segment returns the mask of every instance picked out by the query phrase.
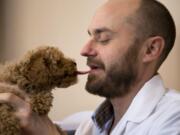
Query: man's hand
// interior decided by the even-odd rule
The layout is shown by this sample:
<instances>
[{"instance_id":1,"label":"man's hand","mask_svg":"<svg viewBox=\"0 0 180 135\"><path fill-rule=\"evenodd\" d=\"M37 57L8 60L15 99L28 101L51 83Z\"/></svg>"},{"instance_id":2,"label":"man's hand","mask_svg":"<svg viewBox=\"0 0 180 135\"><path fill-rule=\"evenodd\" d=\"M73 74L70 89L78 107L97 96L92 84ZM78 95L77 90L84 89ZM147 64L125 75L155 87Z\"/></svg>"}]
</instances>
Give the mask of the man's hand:
<instances>
[{"instance_id":1,"label":"man's hand","mask_svg":"<svg viewBox=\"0 0 180 135\"><path fill-rule=\"evenodd\" d=\"M20 122L20 126L22 130L22 135L41 135L39 134L46 135L59 135L59 134L56 127L48 117L49 116L39 116L33 112L32 111L31 106L29 102L30 100L28 96L24 93L16 86L9 85L4 83L0 83L0 103L6 103L12 106L14 109L15 110L14 115L18 118ZM13 94L12 91L16 91L14 92L19 94Z\"/></svg>"}]
</instances>

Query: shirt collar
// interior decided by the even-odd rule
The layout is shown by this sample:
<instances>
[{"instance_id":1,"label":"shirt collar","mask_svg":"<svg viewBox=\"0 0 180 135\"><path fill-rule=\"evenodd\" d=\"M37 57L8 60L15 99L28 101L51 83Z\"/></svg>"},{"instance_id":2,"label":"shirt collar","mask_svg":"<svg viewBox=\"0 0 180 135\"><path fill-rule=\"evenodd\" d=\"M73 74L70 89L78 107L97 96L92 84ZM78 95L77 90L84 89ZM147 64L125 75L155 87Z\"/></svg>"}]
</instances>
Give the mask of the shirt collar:
<instances>
[{"instance_id":1,"label":"shirt collar","mask_svg":"<svg viewBox=\"0 0 180 135\"><path fill-rule=\"evenodd\" d=\"M107 129L107 122L108 124L111 120L112 123L113 117L113 109L112 105L108 99L106 99L96 110L92 116L92 119L94 123L96 126L97 127L99 128L100 132L101 132L106 129ZM109 123L108 125L110 125Z\"/></svg>"},{"instance_id":2,"label":"shirt collar","mask_svg":"<svg viewBox=\"0 0 180 135\"><path fill-rule=\"evenodd\" d=\"M166 91L161 78L160 75L157 75L152 78L152 79L145 83L145 84L140 90L134 98L126 113L124 114L123 119L125 119L125 121L129 121L133 122L138 123L142 121L148 117L153 111L156 107L158 103ZM97 109L93 115L92 118L95 125L99 128L101 132L106 128L107 124L108 123L113 121L114 115L113 109L112 105L108 99L106 99Z\"/></svg>"}]
</instances>

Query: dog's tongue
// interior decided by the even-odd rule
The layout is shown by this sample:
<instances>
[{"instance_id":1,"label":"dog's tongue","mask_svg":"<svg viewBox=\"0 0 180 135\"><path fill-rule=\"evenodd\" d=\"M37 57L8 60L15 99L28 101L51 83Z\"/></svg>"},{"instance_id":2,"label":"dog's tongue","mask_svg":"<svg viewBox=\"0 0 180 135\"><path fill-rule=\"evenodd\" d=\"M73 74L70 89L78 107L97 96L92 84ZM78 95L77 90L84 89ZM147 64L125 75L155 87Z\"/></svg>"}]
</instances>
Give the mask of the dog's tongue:
<instances>
[{"instance_id":1,"label":"dog's tongue","mask_svg":"<svg viewBox=\"0 0 180 135\"><path fill-rule=\"evenodd\" d=\"M83 75L89 73L91 71L77 71L77 75Z\"/></svg>"}]
</instances>

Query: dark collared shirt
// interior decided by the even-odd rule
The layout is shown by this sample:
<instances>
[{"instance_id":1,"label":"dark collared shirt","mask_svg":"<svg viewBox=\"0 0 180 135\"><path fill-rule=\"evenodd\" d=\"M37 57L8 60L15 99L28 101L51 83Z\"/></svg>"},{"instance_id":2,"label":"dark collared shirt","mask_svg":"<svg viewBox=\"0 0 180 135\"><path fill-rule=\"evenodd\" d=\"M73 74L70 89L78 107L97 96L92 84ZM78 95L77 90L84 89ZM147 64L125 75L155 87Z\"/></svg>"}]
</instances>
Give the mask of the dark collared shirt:
<instances>
[{"instance_id":1,"label":"dark collared shirt","mask_svg":"<svg viewBox=\"0 0 180 135\"><path fill-rule=\"evenodd\" d=\"M114 113L112 105L109 100L105 100L98 108L95 112L92 117L92 119L94 123L98 128L100 131L100 133L109 134L109 132L112 126L114 118Z\"/></svg>"}]
</instances>

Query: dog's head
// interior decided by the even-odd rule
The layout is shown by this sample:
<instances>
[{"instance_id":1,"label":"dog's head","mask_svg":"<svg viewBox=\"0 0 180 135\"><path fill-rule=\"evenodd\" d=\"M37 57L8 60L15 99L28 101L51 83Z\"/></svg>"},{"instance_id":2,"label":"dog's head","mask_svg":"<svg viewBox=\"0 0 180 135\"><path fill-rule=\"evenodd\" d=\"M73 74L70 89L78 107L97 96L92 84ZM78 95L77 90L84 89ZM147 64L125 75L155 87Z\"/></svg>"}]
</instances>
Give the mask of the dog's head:
<instances>
[{"instance_id":1,"label":"dog's head","mask_svg":"<svg viewBox=\"0 0 180 135\"><path fill-rule=\"evenodd\" d=\"M29 90L33 89L42 90L49 90L55 87L59 87L62 88L67 87L77 82L77 70L75 61L69 58L64 57L63 53L56 48L54 47L41 47L37 49L29 52L28 53L23 60L18 63L15 69L17 74L20 74L15 76L19 76L19 80L17 80L17 82L21 88Z\"/></svg>"}]
</instances>

